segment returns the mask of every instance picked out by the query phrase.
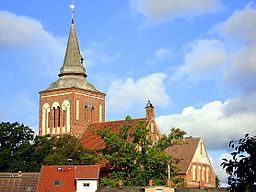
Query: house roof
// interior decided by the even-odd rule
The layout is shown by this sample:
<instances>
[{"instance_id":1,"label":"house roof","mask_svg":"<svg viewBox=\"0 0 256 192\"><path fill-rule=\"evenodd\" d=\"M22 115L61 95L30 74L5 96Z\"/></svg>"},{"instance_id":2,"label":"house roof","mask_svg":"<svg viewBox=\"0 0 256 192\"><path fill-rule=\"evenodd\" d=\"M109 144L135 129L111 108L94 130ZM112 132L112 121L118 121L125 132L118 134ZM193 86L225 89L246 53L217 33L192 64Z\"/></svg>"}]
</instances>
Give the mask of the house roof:
<instances>
[{"instance_id":1,"label":"house roof","mask_svg":"<svg viewBox=\"0 0 256 192\"><path fill-rule=\"evenodd\" d=\"M103 140L98 136L94 134L94 130L101 130L108 129L112 132L117 132L120 128L124 126L126 121L124 120L119 120L117 121L110 121L106 122L94 123L90 124L84 132L80 139L80 142L83 144L84 148L93 150L106 148L105 147L105 144ZM132 128L135 128L138 124L138 123L143 121L147 122L145 118L139 118L137 119L132 119L132 123L131 124Z\"/></svg>"},{"instance_id":2,"label":"house roof","mask_svg":"<svg viewBox=\"0 0 256 192\"><path fill-rule=\"evenodd\" d=\"M100 169L99 165L89 165L91 166L77 165L79 166L75 166L75 179L85 179L83 178L90 179L97 179L99 178L100 170Z\"/></svg>"},{"instance_id":3,"label":"house roof","mask_svg":"<svg viewBox=\"0 0 256 192\"><path fill-rule=\"evenodd\" d=\"M32 192L36 192L39 178L40 173L34 172L36 173L0 173L0 191L3 192L23 192L29 190Z\"/></svg>"},{"instance_id":4,"label":"house roof","mask_svg":"<svg viewBox=\"0 0 256 192\"><path fill-rule=\"evenodd\" d=\"M185 138L184 141L185 142L184 144L176 145L171 146L166 149L165 152L172 157L172 158L177 164L179 168L181 173L186 173L189 168L190 164L192 160L198 145L199 145L200 139L201 138Z\"/></svg>"},{"instance_id":5,"label":"house roof","mask_svg":"<svg viewBox=\"0 0 256 192\"><path fill-rule=\"evenodd\" d=\"M75 180L78 179L97 179L99 178L99 174L100 168L98 165L74 165L72 166L63 165L59 166L42 166L41 171L40 180L39 178L38 192L51 191L65 192L67 191L71 192L75 192ZM59 182L59 185L54 185L55 181Z\"/></svg>"}]
</instances>

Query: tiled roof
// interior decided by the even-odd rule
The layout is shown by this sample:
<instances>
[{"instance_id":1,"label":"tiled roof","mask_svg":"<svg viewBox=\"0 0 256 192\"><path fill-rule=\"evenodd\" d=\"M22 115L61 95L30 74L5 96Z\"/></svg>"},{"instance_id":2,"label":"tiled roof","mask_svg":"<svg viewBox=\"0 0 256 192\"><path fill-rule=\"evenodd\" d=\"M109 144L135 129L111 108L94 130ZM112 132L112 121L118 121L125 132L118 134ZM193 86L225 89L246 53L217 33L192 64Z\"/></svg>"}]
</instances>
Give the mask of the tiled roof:
<instances>
[{"instance_id":1,"label":"tiled roof","mask_svg":"<svg viewBox=\"0 0 256 192\"><path fill-rule=\"evenodd\" d=\"M15 173L0 173L0 191L3 192L23 192L25 191L36 192L39 178L40 173L39 172L37 173L23 173L19 174Z\"/></svg>"},{"instance_id":2,"label":"tiled roof","mask_svg":"<svg viewBox=\"0 0 256 192\"><path fill-rule=\"evenodd\" d=\"M91 150L101 149L105 147L105 144L103 140L98 136L93 133L95 129L96 131L97 129L101 130L108 129L112 132L117 132L120 128L124 126L125 122L125 120L120 120L118 121L113 121L97 123L90 124L83 134L80 139L80 141L86 149L93 149ZM134 128L139 124L138 123L147 120L144 118L140 118L138 119L133 119L131 124L133 129Z\"/></svg>"},{"instance_id":3,"label":"tiled roof","mask_svg":"<svg viewBox=\"0 0 256 192\"><path fill-rule=\"evenodd\" d=\"M100 167L96 165L77 165L71 166L63 165L61 166L43 166L41 169L41 173L38 188L38 192L52 191L61 192L75 192L75 179L98 179L99 177L99 173ZM59 186L54 185L54 181L59 181Z\"/></svg>"},{"instance_id":4,"label":"tiled roof","mask_svg":"<svg viewBox=\"0 0 256 192\"><path fill-rule=\"evenodd\" d=\"M74 166L76 167L75 170L76 170L75 173L75 179L84 179L82 178L91 179L98 179L99 177L100 169L99 165L95 165L85 166L82 165L82 166L77 165L79 166Z\"/></svg>"},{"instance_id":5,"label":"tiled roof","mask_svg":"<svg viewBox=\"0 0 256 192\"><path fill-rule=\"evenodd\" d=\"M185 140L184 138L185 144L178 145L174 145L166 149L165 152L172 157L173 160L177 163L180 170L180 173L186 173L189 167L195 153L195 152L200 140L200 138L186 138Z\"/></svg>"}]
</instances>

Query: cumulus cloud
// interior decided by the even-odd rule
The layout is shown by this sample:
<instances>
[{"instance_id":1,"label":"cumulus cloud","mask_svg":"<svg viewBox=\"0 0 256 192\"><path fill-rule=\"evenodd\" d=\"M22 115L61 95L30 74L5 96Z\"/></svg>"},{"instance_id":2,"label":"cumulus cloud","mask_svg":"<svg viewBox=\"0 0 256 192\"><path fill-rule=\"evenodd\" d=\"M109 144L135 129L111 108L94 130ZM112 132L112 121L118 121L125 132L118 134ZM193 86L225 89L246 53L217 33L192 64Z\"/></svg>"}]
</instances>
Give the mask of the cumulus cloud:
<instances>
[{"instance_id":1,"label":"cumulus cloud","mask_svg":"<svg viewBox=\"0 0 256 192\"><path fill-rule=\"evenodd\" d=\"M213 169L214 167L214 170L220 181L220 184L222 187L227 186L227 178L228 176L226 172L223 168L224 167L220 166L223 161L222 159L231 159L232 157L230 153L222 153L218 158L214 159L211 158Z\"/></svg>"},{"instance_id":2,"label":"cumulus cloud","mask_svg":"<svg viewBox=\"0 0 256 192\"><path fill-rule=\"evenodd\" d=\"M180 114L166 115L160 116L155 119L161 131L165 133L168 133L171 127L178 127L186 131L189 135L202 137L206 144L209 149L219 149L227 147L228 142L233 139L239 138L246 133L255 133L256 125L256 114L255 110L249 110L242 108L245 110L238 110L240 105L247 105L246 98L239 98L236 100L229 100L225 102L216 101L210 102L206 104L200 108L196 108L191 106L184 108ZM231 110L232 106L236 106L236 110Z\"/></svg>"},{"instance_id":3,"label":"cumulus cloud","mask_svg":"<svg viewBox=\"0 0 256 192\"><path fill-rule=\"evenodd\" d=\"M158 49L154 52L152 57L147 60L146 63L150 65L154 65L162 62L167 60L168 59L172 56L172 53L170 49L166 48L160 48Z\"/></svg>"},{"instance_id":4,"label":"cumulus cloud","mask_svg":"<svg viewBox=\"0 0 256 192\"><path fill-rule=\"evenodd\" d=\"M187 17L185 16L191 17L201 15L207 13L212 13L217 11L221 9L222 6L219 0L130 0L132 7L137 11L146 17L149 21L154 22L165 21L175 17Z\"/></svg>"},{"instance_id":5,"label":"cumulus cloud","mask_svg":"<svg viewBox=\"0 0 256 192\"><path fill-rule=\"evenodd\" d=\"M139 79L135 80L132 78L128 78L124 80L118 80L113 82L107 92L108 97L107 105L110 111L115 111L128 110L135 106L136 104L141 102L145 103L149 99L155 104L159 106L166 106L169 101L169 97L166 92L163 80L166 78L166 75L162 73L155 73Z\"/></svg>"},{"instance_id":6,"label":"cumulus cloud","mask_svg":"<svg viewBox=\"0 0 256 192\"><path fill-rule=\"evenodd\" d=\"M61 59L63 56L65 44L63 38L56 38L46 31L41 23L35 19L24 16L19 16L13 13L6 11L0 11L0 52L6 51L10 54L19 54L19 58L23 52L27 61L22 61L23 68L29 68L28 73L35 74L35 73L39 76L47 73L47 75L51 74L57 71L57 66L61 66ZM12 50L19 49L19 52L17 53ZM45 73L42 73L42 69L44 69ZM12 57L15 58L15 56Z\"/></svg>"},{"instance_id":7,"label":"cumulus cloud","mask_svg":"<svg viewBox=\"0 0 256 192\"><path fill-rule=\"evenodd\" d=\"M202 77L207 78L209 77L209 73L211 73L224 67L224 65L226 61L226 57L227 57L225 49L223 43L220 41L212 39L202 39L196 41L192 43L192 47L191 51L186 54L184 63L185 64L180 67L179 67L175 73L175 77L173 77L179 79L182 77L194 78L197 77L197 78Z\"/></svg>"},{"instance_id":8,"label":"cumulus cloud","mask_svg":"<svg viewBox=\"0 0 256 192\"><path fill-rule=\"evenodd\" d=\"M248 5L247 5L245 9L237 11L225 21L221 24L217 25L218 31L222 36L230 40L234 41L238 41L238 40L242 41L247 44L256 43L256 36L254 35L256 30L256 10L252 8L250 4Z\"/></svg>"}]
</instances>

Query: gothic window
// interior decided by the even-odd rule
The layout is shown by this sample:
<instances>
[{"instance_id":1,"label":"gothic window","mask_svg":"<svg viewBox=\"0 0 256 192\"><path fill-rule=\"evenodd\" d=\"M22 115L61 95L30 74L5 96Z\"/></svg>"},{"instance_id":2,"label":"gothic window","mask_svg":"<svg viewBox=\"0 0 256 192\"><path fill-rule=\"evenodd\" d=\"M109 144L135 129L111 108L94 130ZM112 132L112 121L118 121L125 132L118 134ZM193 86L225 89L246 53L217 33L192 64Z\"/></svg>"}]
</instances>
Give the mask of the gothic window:
<instances>
[{"instance_id":1,"label":"gothic window","mask_svg":"<svg viewBox=\"0 0 256 192\"><path fill-rule=\"evenodd\" d=\"M57 110L57 126L60 127L60 107L58 105Z\"/></svg>"},{"instance_id":2,"label":"gothic window","mask_svg":"<svg viewBox=\"0 0 256 192\"><path fill-rule=\"evenodd\" d=\"M202 169L202 181L205 181L205 166L203 166Z\"/></svg>"},{"instance_id":3,"label":"gothic window","mask_svg":"<svg viewBox=\"0 0 256 192\"><path fill-rule=\"evenodd\" d=\"M79 120L79 100L76 100L76 120Z\"/></svg>"},{"instance_id":4,"label":"gothic window","mask_svg":"<svg viewBox=\"0 0 256 192\"><path fill-rule=\"evenodd\" d=\"M197 169L197 181L200 181L201 179L201 166L198 166Z\"/></svg>"},{"instance_id":5,"label":"gothic window","mask_svg":"<svg viewBox=\"0 0 256 192\"><path fill-rule=\"evenodd\" d=\"M102 104L100 104L99 107L99 122L102 122Z\"/></svg>"},{"instance_id":6,"label":"gothic window","mask_svg":"<svg viewBox=\"0 0 256 192\"><path fill-rule=\"evenodd\" d=\"M206 167L206 183L209 183L209 167Z\"/></svg>"},{"instance_id":7,"label":"gothic window","mask_svg":"<svg viewBox=\"0 0 256 192\"><path fill-rule=\"evenodd\" d=\"M49 119L50 107L48 103L45 103L42 108L42 135L48 134L48 128L49 126L48 127L49 123L48 125Z\"/></svg>"},{"instance_id":8,"label":"gothic window","mask_svg":"<svg viewBox=\"0 0 256 192\"><path fill-rule=\"evenodd\" d=\"M64 100L62 104L62 112L63 116L62 114L63 121L62 119L63 124L62 127L62 133L69 132L70 132L70 102L68 100Z\"/></svg>"},{"instance_id":9,"label":"gothic window","mask_svg":"<svg viewBox=\"0 0 256 192\"><path fill-rule=\"evenodd\" d=\"M197 165L193 164L192 169L192 180L195 181L196 179L196 166Z\"/></svg>"},{"instance_id":10,"label":"gothic window","mask_svg":"<svg viewBox=\"0 0 256 192\"><path fill-rule=\"evenodd\" d=\"M53 128L60 127L60 106L58 102L54 102L52 106L53 110ZM55 129L53 129L53 133L55 133Z\"/></svg>"}]
</instances>

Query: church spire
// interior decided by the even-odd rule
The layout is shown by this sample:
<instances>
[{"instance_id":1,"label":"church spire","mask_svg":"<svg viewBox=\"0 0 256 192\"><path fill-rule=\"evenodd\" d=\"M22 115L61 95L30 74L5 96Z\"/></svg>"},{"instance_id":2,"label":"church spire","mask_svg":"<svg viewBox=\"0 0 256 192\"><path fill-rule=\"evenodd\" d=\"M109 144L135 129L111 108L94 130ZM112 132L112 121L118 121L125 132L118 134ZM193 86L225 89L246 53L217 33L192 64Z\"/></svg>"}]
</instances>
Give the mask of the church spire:
<instances>
[{"instance_id":1,"label":"church spire","mask_svg":"<svg viewBox=\"0 0 256 192\"><path fill-rule=\"evenodd\" d=\"M70 29L69 36L66 49L64 61L63 66L61 67L59 76L70 75L77 75L82 76L80 75L87 77L85 70L85 69L83 66L83 59L80 53L80 51L77 38L74 21L74 15L73 17L74 11L74 5L71 5L70 8L71 8L72 16L72 20Z\"/></svg>"}]
</instances>

